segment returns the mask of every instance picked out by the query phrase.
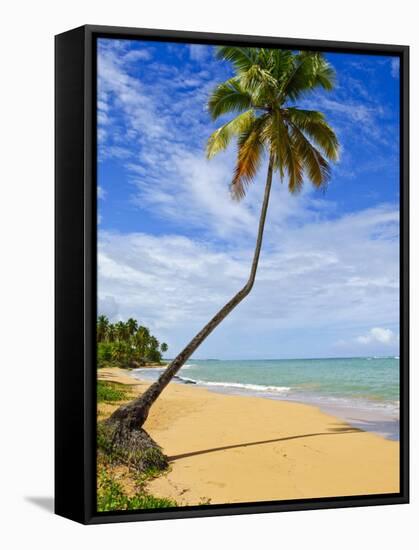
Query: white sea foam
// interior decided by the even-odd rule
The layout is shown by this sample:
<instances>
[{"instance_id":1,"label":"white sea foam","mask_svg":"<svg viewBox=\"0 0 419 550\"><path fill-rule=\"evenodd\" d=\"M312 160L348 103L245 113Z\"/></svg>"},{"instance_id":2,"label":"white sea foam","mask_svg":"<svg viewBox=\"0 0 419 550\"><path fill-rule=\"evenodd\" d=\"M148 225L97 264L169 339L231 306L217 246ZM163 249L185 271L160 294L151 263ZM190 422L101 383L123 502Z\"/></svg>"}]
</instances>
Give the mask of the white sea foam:
<instances>
[{"instance_id":1,"label":"white sea foam","mask_svg":"<svg viewBox=\"0 0 419 550\"><path fill-rule=\"evenodd\" d=\"M147 373L158 372L162 372L164 371L166 367L151 367L153 368L147 367L140 367L132 370L133 373L138 373L136 372L143 373L141 372Z\"/></svg>"},{"instance_id":2,"label":"white sea foam","mask_svg":"<svg viewBox=\"0 0 419 550\"><path fill-rule=\"evenodd\" d=\"M190 383L207 386L221 387L230 388L243 389L251 391L266 392L275 392L282 393L287 392L292 388L284 386L270 386L266 385L252 384L229 382L214 382L206 381L184 377L178 377L178 379L187 383Z\"/></svg>"}]
</instances>

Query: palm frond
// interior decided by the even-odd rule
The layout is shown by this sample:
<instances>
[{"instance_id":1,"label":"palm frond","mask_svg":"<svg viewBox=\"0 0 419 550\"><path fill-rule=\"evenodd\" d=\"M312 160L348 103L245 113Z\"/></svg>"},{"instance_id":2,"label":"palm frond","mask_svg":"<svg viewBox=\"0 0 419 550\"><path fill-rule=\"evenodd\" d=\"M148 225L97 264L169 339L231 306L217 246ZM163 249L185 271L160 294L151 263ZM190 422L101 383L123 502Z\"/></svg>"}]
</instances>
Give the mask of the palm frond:
<instances>
[{"instance_id":1,"label":"palm frond","mask_svg":"<svg viewBox=\"0 0 419 550\"><path fill-rule=\"evenodd\" d=\"M331 173L329 165L327 161L321 154L316 147L312 145L298 128L294 126L291 130L291 138L295 149L310 180L316 188L324 188L329 182Z\"/></svg>"},{"instance_id":2,"label":"palm frond","mask_svg":"<svg viewBox=\"0 0 419 550\"><path fill-rule=\"evenodd\" d=\"M275 80L281 85L286 79L293 67L294 55L291 50L273 49L268 50L270 58L270 64L269 69L270 73Z\"/></svg>"},{"instance_id":3,"label":"palm frond","mask_svg":"<svg viewBox=\"0 0 419 550\"><path fill-rule=\"evenodd\" d=\"M238 139L238 152L236 165L232 182L230 188L232 196L235 200L241 200L245 195L248 184L252 181L257 171L261 161L264 146L263 139L263 128L267 120L267 115L263 115L257 119L251 128L247 131L242 133Z\"/></svg>"},{"instance_id":4,"label":"palm frond","mask_svg":"<svg viewBox=\"0 0 419 550\"><path fill-rule=\"evenodd\" d=\"M270 150L273 160L273 166L274 170L279 172L281 180L283 179L285 167L284 161L286 154L286 142L287 138L286 131L284 133L283 121L278 110L272 111L272 113L264 129L263 139L270 144Z\"/></svg>"},{"instance_id":5,"label":"palm frond","mask_svg":"<svg viewBox=\"0 0 419 550\"><path fill-rule=\"evenodd\" d=\"M317 111L305 110L294 108L288 108L284 111L284 116L295 126L302 131L319 147L320 147L329 160L337 161L339 157L339 144L337 136L332 129L327 123L323 114Z\"/></svg>"},{"instance_id":6,"label":"palm frond","mask_svg":"<svg viewBox=\"0 0 419 550\"><path fill-rule=\"evenodd\" d=\"M315 77L315 85L323 88L324 89L329 91L333 89L335 84L336 74L332 66L328 63L322 63L318 68Z\"/></svg>"},{"instance_id":7,"label":"palm frond","mask_svg":"<svg viewBox=\"0 0 419 550\"><path fill-rule=\"evenodd\" d=\"M239 115L216 130L210 137L207 143L206 154L209 159L213 157L222 150L226 149L233 137L249 131L254 123L255 119L255 114L253 108Z\"/></svg>"},{"instance_id":8,"label":"palm frond","mask_svg":"<svg viewBox=\"0 0 419 550\"><path fill-rule=\"evenodd\" d=\"M240 112L252 108L252 98L250 94L244 90L238 79L233 78L222 83L215 88L211 94L207 104L209 112L214 120L224 114L231 112Z\"/></svg>"},{"instance_id":9,"label":"palm frond","mask_svg":"<svg viewBox=\"0 0 419 550\"><path fill-rule=\"evenodd\" d=\"M286 154L285 155L284 162L288 175L288 188L291 193L295 194L301 191L303 183L303 166L301 157L298 153L293 141L288 138L286 141L285 150Z\"/></svg>"},{"instance_id":10,"label":"palm frond","mask_svg":"<svg viewBox=\"0 0 419 550\"><path fill-rule=\"evenodd\" d=\"M259 53L258 48L231 46L218 46L216 53L216 57L222 60L231 61L238 74L247 71L252 66L257 63L258 53Z\"/></svg>"},{"instance_id":11,"label":"palm frond","mask_svg":"<svg viewBox=\"0 0 419 550\"><path fill-rule=\"evenodd\" d=\"M287 126L278 109L271 114L270 123L267 127L266 137L268 138L271 145L271 152L273 156L273 163L274 170L278 171L282 180L286 171L288 178L288 185L290 192L295 193L301 190L303 182L303 166L300 158L289 135Z\"/></svg>"},{"instance_id":12,"label":"palm frond","mask_svg":"<svg viewBox=\"0 0 419 550\"><path fill-rule=\"evenodd\" d=\"M335 74L333 69L320 52L302 52L295 58L294 65L294 69L290 72L289 77L283 86L282 93L284 99L287 98L293 101L297 100L304 93L319 87L329 90L333 88Z\"/></svg>"},{"instance_id":13,"label":"palm frond","mask_svg":"<svg viewBox=\"0 0 419 550\"><path fill-rule=\"evenodd\" d=\"M241 78L241 82L245 90L252 91L259 86L266 86L273 89L277 88L277 82L268 70L262 68L258 65L254 65L244 72Z\"/></svg>"}]
</instances>

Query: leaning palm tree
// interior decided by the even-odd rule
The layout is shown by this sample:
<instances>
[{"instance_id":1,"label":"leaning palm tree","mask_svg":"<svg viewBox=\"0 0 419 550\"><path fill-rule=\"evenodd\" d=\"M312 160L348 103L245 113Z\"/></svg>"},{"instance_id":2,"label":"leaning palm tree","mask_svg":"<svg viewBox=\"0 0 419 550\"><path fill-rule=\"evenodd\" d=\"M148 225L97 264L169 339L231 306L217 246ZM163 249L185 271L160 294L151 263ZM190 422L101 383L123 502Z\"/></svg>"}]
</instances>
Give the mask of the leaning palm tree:
<instances>
[{"instance_id":1,"label":"leaning palm tree","mask_svg":"<svg viewBox=\"0 0 419 550\"><path fill-rule=\"evenodd\" d=\"M208 109L214 120L232 112L235 116L216 130L209 139L207 147L208 159L226 148L233 138L237 138L238 152L231 187L232 198L239 200L245 196L247 186L255 177L265 154L267 158L267 175L253 260L247 282L216 314L175 358L156 381L140 396L128 404L116 410L110 418L110 423L119 423L120 429L131 431L140 428L147 418L150 408L170 381L198 347L233 309L248 295L254 284L260 253L273 176L277 172L281 183L286 177L289 191L295 195L301 190L305 176L317 188L325 188L330 178L329 161L337 160L339 147L337 137L321 112L299 108L296 102L317 88L332 90L335 72L322 54L317 52L297 52L275 49L224 46L218 48L217 55L219 59L231 62L234 69L234 76L216 87L209 98Z\"/></svg>"}]
</instances>

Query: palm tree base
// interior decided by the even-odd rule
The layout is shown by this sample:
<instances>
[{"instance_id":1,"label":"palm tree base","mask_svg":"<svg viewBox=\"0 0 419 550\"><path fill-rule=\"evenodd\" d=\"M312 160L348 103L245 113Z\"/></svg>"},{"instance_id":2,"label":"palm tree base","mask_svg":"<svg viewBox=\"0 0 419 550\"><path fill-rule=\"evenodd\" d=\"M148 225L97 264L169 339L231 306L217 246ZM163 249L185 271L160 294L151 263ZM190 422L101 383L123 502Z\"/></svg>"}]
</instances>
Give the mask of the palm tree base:
<instances>
[{"instance_id":1,"label":"palm tree base","mask_svg":"<svg viewBox=\"0 0 419 550\"><path fill-rule=\"evenodd\" d=\"M98 444L99 450L105 454L112 462L125 464L133 468L137 471L144 472L150 469L165 470L168 466L168 462L167 458L163 453L160 447L149 435L143 428L137 426L133 427L129 419L120 419L116 421L110 418L105 421L100 422L98 426Z\"/></svg>"}]
</instances>

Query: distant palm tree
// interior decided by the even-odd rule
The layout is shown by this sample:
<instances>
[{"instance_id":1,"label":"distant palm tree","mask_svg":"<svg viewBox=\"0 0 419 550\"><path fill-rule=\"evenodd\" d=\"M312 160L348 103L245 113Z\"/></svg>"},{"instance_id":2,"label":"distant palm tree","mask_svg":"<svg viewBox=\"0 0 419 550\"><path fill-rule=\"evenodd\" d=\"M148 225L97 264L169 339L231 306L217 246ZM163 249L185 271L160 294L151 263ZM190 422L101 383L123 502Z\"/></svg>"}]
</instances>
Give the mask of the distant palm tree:
<instances>
[{"instance_id":1,"label":"distant palm tree","mask_svg":"<svg viewBox=\"0 0 419 550\"><path fill-rule=\"evenodd\" d=\"M138 324L136 320L132 318L129 318L126 323L127 328L128 332L129 335L132 336L135 334L138 329Z\"/></svg>"},{"instance_id":2,"label":"distant palm tree","mask_svg":"<svg viewBox=\"0 0 419 550\"><path fill-rule=\"evenodd\" d=\"M106 340L109 342L114 342L116 339L116 332L115 325L111 324L107 327Z\"/></svg>"},{"instance_id":3,"label":"distant palm tree","mask_svg":"<svg viewBox=\"0 0 419 550\"><path fill-rule=\"evenodd\" d=\"M117 340L122 341L127 341L128 331L126 324L122 321L119 321L119 322L115 324L115 327Z\"/></svg>"},{"instance_id":4,"label":"distant palm tree","mask_svg":"<svg viewBox=\"0 0 419 550\"><path fill-rule=\"evenodd\" d=\"M109 321L107 317L103 315L102 315L98 317L97 322L97 341L100 342L104 341L106 339L109 326Z\"/></svg>"},{"instance_id":5,"label":"distant palm tree","mask_svg":"<svg viewBox=\"0 0 419 550\"><path fill-rule=\"evenodd\" d=\"M145 359L148 345L150 338L150 333L147 327L139 326L134 338L137 348L139 354L141 358Z\"/></svg>"},{"instance_id":6,"label":"distant palm tree","mask_svg":"<svg viewBox=\"0 0 419 550\"><path fill-rule=\"evenodd\" d=\"M121 341L117 341L112 351L112 359L116 360L117 361L122 361L125 355L127 350L126 343L125 343Z\"/></svg>"},{"instance_id":7,"label":"distant palm tree","mask_svg":"<svg viewBox=\"0 0 419 550\"><path fill-rule=\"evenodd\" d=\"M335 71L320 52L293 52L287 50L226 46L218 48L217 57L232 63L236 75L214 88L208 102L208 108L213 120L229 113L235 113L234 118L224 124L213 133L209 139L207 149L208 158L225 149L233 138L237 138L238 150L236 164L231 185L232 197L238 200L244 197L247 186L254 178L266 152L268 162L267 175L254 256L248 280L241 290L219 311L175 358L156 381L141 396L114 412L109 421L119 421L128 430L139 428L144 424L151 406L190 356L227 315L248 295L254 284L261 248L264 228L274 171L278 173L281 181L287 176L289 192L298 193L302 187L305 174L316 188L325 188L330 176L330 167L328 161L337 161L339 144L336 135L321 112L299 108L295 103L316 88L332 90Z\"/></svg>"}]
</instances>

